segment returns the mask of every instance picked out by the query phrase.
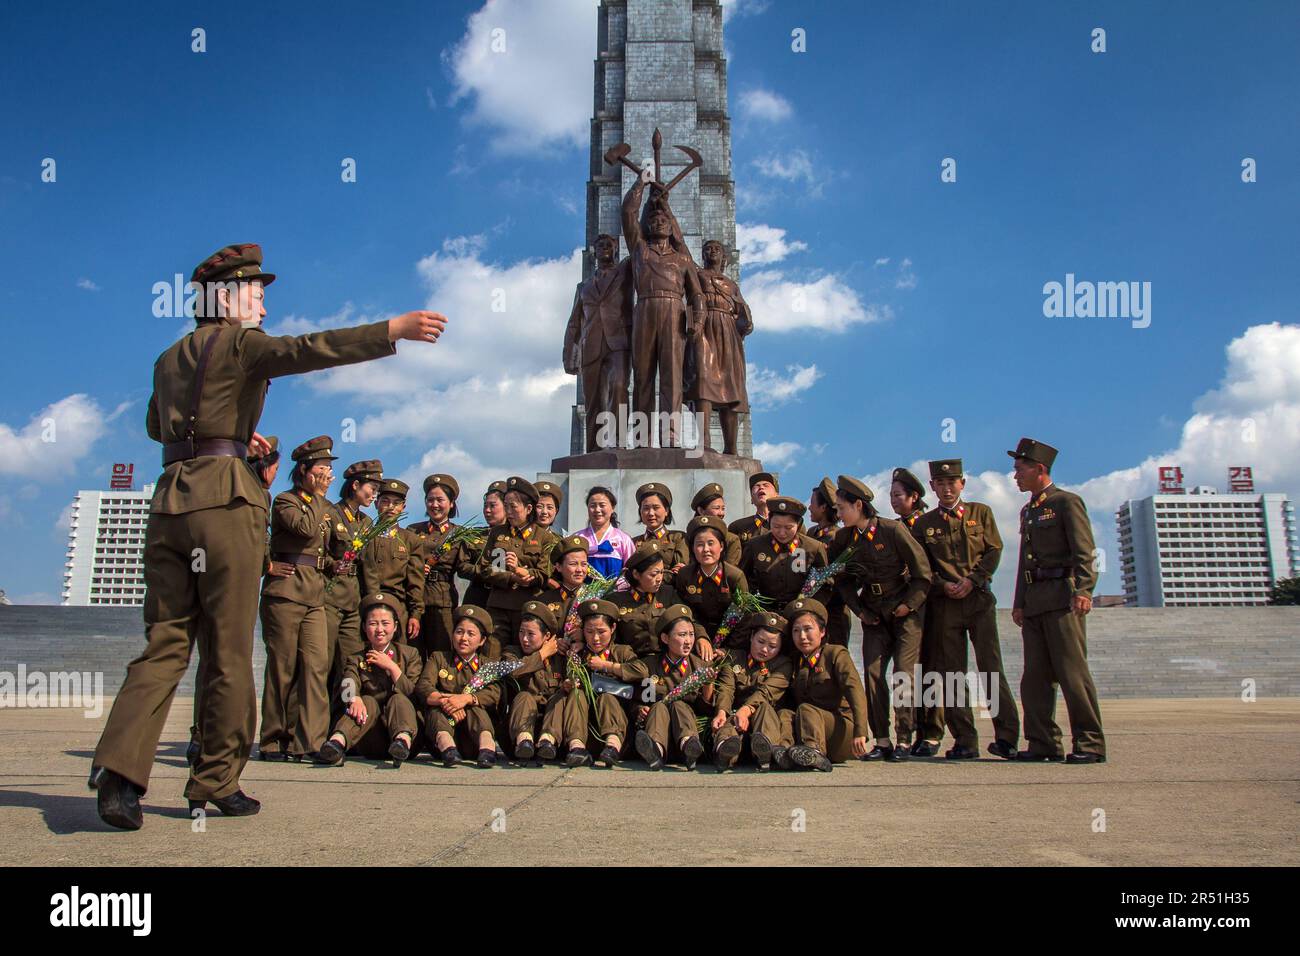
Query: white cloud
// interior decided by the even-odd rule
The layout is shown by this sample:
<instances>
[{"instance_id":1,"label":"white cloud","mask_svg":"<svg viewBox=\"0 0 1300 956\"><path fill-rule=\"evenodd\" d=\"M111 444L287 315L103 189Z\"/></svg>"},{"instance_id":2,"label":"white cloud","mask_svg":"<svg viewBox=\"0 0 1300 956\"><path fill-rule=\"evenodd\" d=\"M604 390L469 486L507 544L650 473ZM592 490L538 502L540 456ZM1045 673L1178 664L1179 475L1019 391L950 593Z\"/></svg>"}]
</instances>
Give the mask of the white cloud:
<instances>
[{"instance_id":1,"label":"white cloud","mask_svg":"<svg viewBox=\"0 0 1300 956\"><path fill-rule=\"evenodd\" d=\"M815 179L813 162L805 150L797 149L786 155L771 154L754 159L750 162L762 175L791 182L803 180L811 184Z\"/></svg>"},{"instance_id":2,"label":"white cloud","mask_svg":"<svg viewBox=\"0 0 1300 956\"><path fill-rule=\"evenodd\" d=\"M907 290L914 289L917 284L917 279L912 270L912 261L908 258L904 258L900 264L898 275L895 281L895 288L901 290Z\"/></svg>"},{"instance_id":3,"label":"white cloud","mask_svg":"<svg viewBox=\"0 0 1300 956\"><path fill-rule=\"evenodd\" d=\"M724 24L728 23L734 16L744 16L761 14L769 8L771 0L721 0Z\"/></svg>"},{"instance_id":4,"label":"white cloud","mask_svg":"<svg viewBox=\"0 0 1300 956\"><path fill-rule=\"evenodd\" d=\"M857 292L838 274L825 274L812 281L802 282L789 279L781 271L767 270L748 276L743 287L743 293L753 313L757 330L782 333L810 329L840 332L855 324L883 321L892 318L892 311L888 306L864 305Z\"/></svg>"},{"instance_id":5,"label":"white cloud","mask_svg":"<svg viewBox=\"0 0 1300 956\"><path fill-rule=\"evenodd\" d=\"M880 258L877 258L874 263L874 267L880 267L886 265L891 261L889 257L884 257Z\"/></svg>"},{"instance_id":6,"label":"white cloud","mask_svg":"<svg viewBox=\"0 0 1300 956\"><path fill-rule=\"evenodd\" d=\"M746 363L746 384L751 405L756 409L768 408L789 401L813 386L822 376L815 364L810 366L788 365L783 373L772 369L759 368L752 363Z\"/></svg>"},{"instance_id":7,"label":"white cloud","mask_svg":"<svg viewBox=\"0 0 1300 956\"><path fill-rule=\"evenodd\" d=\"M765 468L779 468L792 462L803 452L803 446L794 442L785 442L773 443L762 442L754 444L753 451L754 457L763 463Z\"/></svg>"},{"instance_id":8,"label":"white cloud","mask_svg":"<svg viewBox=\"0 0 1300 956\"><path fill-rule=\"evenodd\" d=\"M739 99L740 112L746 118L769 122L781 122L793 116L793 106L788 100L773 91L760 88L752 88L741 92Z\"/></svg>"},{"instance_id":9,"label":"white cloud","mask_svg":"<svg viewBox=\"0 0 1300 956\"><path fill-rule=\"evenodd\" d=\"M551 0L545 4L529 0L489 0L468 19L466 32L456 44L441 54L456 86L450 102L472 101L468 122L492 129L491 145L501 153L526 153L545 148L583 146L589 139L592 72L596 51L596 0Z\"/></svg>"},{"instance_id":10,"label":"white cloud","mask_svg":"<svg viewBox=\"0 0 1300 956\"><path fill-rule=\"evenodd\" d=\"M736 223L736 240L742 266L762 265L777 262L796 252L806 251L808 247L805 242L794 240L786 241L786 230L764 224Z\"/></svg>"},{"instance_id":11,"label":"white cloud","mask_svg":"<svg viewBox=\"0 0 1300 956\"><path fill-rule=\"evenodd\" d=\"M105 432L106 417L102 408L87 395L78 392L47 406L33 415L26 425L16 428L0 422L0 474L20 475L24 477L38 477L63 475L90 452L95 443Z\"/></svg>"},{"instance_id":12,"label":"white cloud","mask_svg":"<svg viewBox=\"0 0 1300 956\"><path fill-rule=\"evenodd\" d=\"M81 289L94 292L100 291L100 287L95 282L88 278L83 277L77 280L76 286Z\"/></svg>"}]
</instances>

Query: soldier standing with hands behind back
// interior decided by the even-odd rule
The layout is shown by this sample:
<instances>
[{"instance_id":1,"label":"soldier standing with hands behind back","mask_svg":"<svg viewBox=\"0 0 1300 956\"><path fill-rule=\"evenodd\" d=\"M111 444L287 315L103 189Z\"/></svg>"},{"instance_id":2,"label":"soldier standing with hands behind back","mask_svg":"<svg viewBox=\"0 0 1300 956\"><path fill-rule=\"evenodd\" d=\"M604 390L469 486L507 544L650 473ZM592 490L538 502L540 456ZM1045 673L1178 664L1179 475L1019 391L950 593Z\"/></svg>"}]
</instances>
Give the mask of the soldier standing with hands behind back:
<instances>
[{"instance_id":1,"label":"soldier standing with hands behind back","mask_svg":"<svg viewBox=\"0 0 1300 956\"><path fill-rule=\"evenodd\" d=\"M269 337L259 327L265 315L264 290L276 277L261 271L262 251L256 243L226 246L197 266L190 280L201 292L196 305L197 328L173 344L156 361L146 423L148 435L163 445L163 467L151 505L144 550L146 649L130 665L94 754L89 784L97 793L97 810L106 824L136 830L144 823L139 798L146 792L156 748L179 682L186 671L196 638L207 632L204 676L201 751L185 790L193 808L212 800L224 814L256 814L261 805L240 790L240 776L249 756L256 719L252 645L266 537L268 497L246 460L249 450L265 454L271 449L256 431L270 379L393 355L397 339L435 342L447 324L444 315L420 310L372 324L299 336Z\"/></svg>"}]
</instances>

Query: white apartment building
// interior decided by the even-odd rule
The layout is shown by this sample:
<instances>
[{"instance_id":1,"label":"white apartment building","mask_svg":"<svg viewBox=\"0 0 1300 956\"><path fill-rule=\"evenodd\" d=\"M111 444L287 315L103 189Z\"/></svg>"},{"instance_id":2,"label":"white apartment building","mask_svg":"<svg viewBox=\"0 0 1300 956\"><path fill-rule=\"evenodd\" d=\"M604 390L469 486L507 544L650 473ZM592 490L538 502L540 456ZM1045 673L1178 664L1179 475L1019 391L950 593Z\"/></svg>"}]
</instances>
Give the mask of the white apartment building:
<instances>
[{"instance_id":1,"label":"white apartment building","mask_svg":"<svg viewBox=\"0 0 1300 956\"><path fill-rule=\"evenodd\" d=\"M143 559L144 537L154 485L148 484L138 491L120 490L109 491L79 490L73 503L62 599L62 605L89 606L117 606L142 605L144 596Z\"/></svg>"}]
</instances>

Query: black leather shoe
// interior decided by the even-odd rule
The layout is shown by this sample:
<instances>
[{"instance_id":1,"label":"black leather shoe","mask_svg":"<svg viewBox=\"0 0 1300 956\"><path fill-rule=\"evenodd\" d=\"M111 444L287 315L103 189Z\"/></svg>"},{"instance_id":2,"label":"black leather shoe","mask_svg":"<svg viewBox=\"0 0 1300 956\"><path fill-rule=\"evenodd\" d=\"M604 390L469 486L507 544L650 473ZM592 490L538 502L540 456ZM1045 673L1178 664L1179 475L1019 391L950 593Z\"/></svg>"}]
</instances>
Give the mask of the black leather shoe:
<instances>
[{"instance_id":1,"label":"black leather shoe","mask_svg":"<svg viewBox=\"0 0 1300 956\"><path fill-rule=\"evenodd\" d=\"M1016 760L1023 762L1061 762L1065 760L1064 756L1059 754L1049 755L1027 750L1025 751L1019 751L1016 756Z\"/></svg>"},{"instance_id":2,"label":"black leather shoe","mask_svg":"<svg viewBox=\"0 0 1300 956\"><path fill-rule=\"evenodd\" d=\"M911 756L918 757L927 758L936 756L938 752L938 745L924 740L919 740L911 747Z\"/></svg>"},{"instance_id":3,"label":"black leather shoe","mask_svg":"<svg viewBox=\"0 0 1300 956\"><path fill-rule=\"evenodd\" d=\"M598 756L597 760L608 768L612 768L620 763L620 756L618 751L612 746L605 746Z\"/></svg>"},{"instance_id":4,"label":"black leather shoe","mask_svg":"<svg viewBox=\"0 0 1300 956\"><path fill-rule=\"evenodd\" d=\"M955 745L944 754L945 758L949 760L971 760L979 758L979 752L975 748L962 745Z\"/></svg>"},{"instance_id":5,"label":"black leather shoe","mask_svg":"<svg viewBox=\"0 0 1300 956\"><path fill-rule=\"evenodd\" d=\"M143 823L142 810L139 801L140 789L115 772L99 767L93 767L88 783L89 787L97 791L97 812L104 822L119 829L139 830Z\"/></svg>"},{"instance_id":6,"label":"black leather shoe","mask_svg":"<svg viewBox=\"0 0 1300 956\"><path fill-rule=\"evenodd\" d=\"M593 762L591 754L584 748L572 747L568 751L564 760L566 767L574 768L585 766L590 766Z\"/></svg>"},{"instance_id":7,"label":"black leather shoe","mask_svg":"<svg viewBox=\"0 0 1300 956\"><path fill-rule=\"evenodd\" d=\"M988 745L987 751L994 756L1007 760L1013 760L1017 759L1017 751L1014 745L1002 740L995 740Z\"/></svg>"},{"instance_id":8,"label":"black leather shoe","mask_svg":"<svg viewBox=\"0 0 1300 956\"><path fill-rule=\"evenodd\" d=\"M795 769L795 765L789 753L790 748L779 746L773 748L772 753L772 763L777 769L785 771L791 771Z\"/></svg>"},{"instance_id":9,"label":"black leather shoe","mask_svg":"<svg viewBox=\"0 0 1300 956\"><path fill-rule=\"evenodd\" d=\"M395 762L400 763L409 759L411 754L410 747L402 738L397 738L392 741L388 750L388 754Z\"/></svg>"},{"instance_id":10,"label":"black leather shoe","mask_svg":"<svg viewBox=\"0 0 1300 956\"><path fill-rule=\"evenodd\" d=\"M894 749L891 745L876 745L865 755L861 759L865 761L874 761L886 759L891 757Z\"/></svg>"},{"instance_id":11,"label":"black leather shoe","mask_svg":"<svg viewBox=\"0 0 1300 956\"><path fill-rule=\"evenodd\" d=\"M206 803L210 802L225 816L249 816L257 814L260 810L261 806L260 802L246 795L242 790L223 798L214 798L209 801L192 799L188 801L191 814L196 809L205 807Z\"/></svg>"},{"instance_id":12,"label":"black leather shoe","mask_svg":"<svg viewBox=\"0 0 1300 956\"><path fill-rule=\"evenodd\" d=\"M267 751L259 749L258 754L258 759L262 761L286 762L290 759L288 755L281 751Z\"/></svg>"},{"instance_id":13,"label":"black leather shoe","mask_svg":"<svg viewBox=\"0 0 1300 956\"><path fill-rule=\"evenodd\" d=\"M476 763L479 768L488 769L495 767L497 764L497 756L494 748L490 749L485 748L480 750L477 756Z\"/></svg>"},{"instance_id":14,"label":"black leather shoe","mask_svg":"<svg viewBox=\"0 0 1300 956\"><path fill-rule=\"evenodd\" d=\"M201 750L200 740L192 737L186 749L185 758L188 765L193 768L197 767L199 761Z\"/></svg>"},{"instance_id":15,"label":"black leather shoe","mask_svg":"<svg viewBox=\"0 0 1300 956\"><path fill-rule=\"evenodd\" d=\"M763 769L772 762L773 754L773 747L769 739L764 734L753 732L750 738L750 748L755 761Z\"/></svg>"},{"instance_id":16,"label":"black leather shoe","mask_svg":"<svg viewBox=\"0 0 1300 956\"><path fill-rule=\"evenodd\" d=\"M518 762L528 762L533 759L535 752L535 747L533 741L528 738L516 744L515 753L515 757Z\"/></svg>"},{"instance_id":17,"label":"black leather shoe","mask_svg":"<svg viewBox=\"0 0 1300 956\"><path fill-rule=\"evenodd\" d=\"M324 763L330 765L342 765L345 760L345 750L332 740L327 740L321 747L318 753L319 760L317 762Z\"/></svg>"},{"instance_id":18,"label":"black leather shoe","mask_svg":"<svg viewBox=\"0 0 1300 956\"><path fill-rule=\"evenodd\" d=\"M323 745L321 750L313 751L307 753L298 759L303 759L315 765L331 765L335 762L323 753Z\"/></svg>"},{"instance_id":19,"label":"black leather shoe","mask_svg":"<svg viewBox=\"0 0 1300 956\"><path fill-rule=\"evenodd\" d=\"M1100 754L1080 752L1072 752L1065 758L1065 762L1071 764L1085 764L1106 763L1106 757Z\"/></svg>"},{"instance_id":20,"label":"black leather shoe","mask_svg":"<svg viewBox=\"0 0 1300 956\"><path fill-rule=\"evenodd\" d=\"M910 748L908 744L899 743L885 759L889 762L903 762L909 759L911 755Z\"/></svg>"},{"instance_id":21,"label":"black leather shoe","mask_svg":"<svg viewBox=\"0 0 1300 956\"><path fill-rule=\"evenodd\" d=\"M682 747L685 768L688 770L694 770L699 758L704 754L704 749L697 736L692 736L686 740Z\"/></svg>"},{"instance_id":22,"label":"black leather shoe","mask_svg":"<svg viewBox=\"0 0 1300 956\"><path fill-rule=\"evenodd\" d=\"M715 750L715 763L722 770L728 769L735 765L742 748L742 742L738 734L727 738L720 742Z\"/></svg>"},{"instance_id":23,"label":"black leather shoe","mask_svg":"<svg viewBox=\"0 0 1300 956\"><path fill-rule=\"evenodd\" d=\"M659 751L658 747L651 737L644 731L638 731L635 740L635 747L639 755L651 770L661 770L664 764L663 757Z\"/></svg>"},{"instance_id":24,"label":"black leather shoe","mask_svg":"<svg viewBox=\"0 0 1300 956\"><path fill-rule=\"evenodd\" d=\"M444 766L450 768L460 764L464 761L456 747L452 746L442 751L441 756Z\"/></svg>"},{"instance_id":25,"label":"black leather shoe","mask_svg":"<svg viewBox=\"0 0 1300 956\"><path fill-rule=\"evenodd\" d=\"M816 749L801 745L797 745L789 749L789 758L798 766L824 772L831 772L832 764L828 757Z\"/></svg>"},{"instance_id":26,"label":"black leather shoe","mask_svg":"<svg viewBox=\"0 0 1300 956\"><path fill-rule=\"evenodd\" d=\"M537 759L545 761L554 761L557 757L555 743L549 740L544 740L536 745L535 751Z\"/></svg>"}]
</instances>

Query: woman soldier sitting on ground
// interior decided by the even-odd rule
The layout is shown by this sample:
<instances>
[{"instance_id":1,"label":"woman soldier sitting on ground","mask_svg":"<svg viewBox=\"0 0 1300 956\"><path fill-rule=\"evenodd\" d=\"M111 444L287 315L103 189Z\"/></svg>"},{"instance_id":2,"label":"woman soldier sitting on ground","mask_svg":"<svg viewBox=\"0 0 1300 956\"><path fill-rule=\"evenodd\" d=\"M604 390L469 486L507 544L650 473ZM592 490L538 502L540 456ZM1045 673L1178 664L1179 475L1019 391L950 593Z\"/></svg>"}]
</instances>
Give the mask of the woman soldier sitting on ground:
<instances>
[{"instance_id":1,"label":"woman soldier sitting on ground","mask_svg":"<svg viewBox=\"0 0 1300 956\"><path fill-rule=\"evenodd\" d=\"M759 770L768 770L776 752L784 752L791 742L784 735L778 709L785 698L792 676L792 662L780 652L789 625L780 614L761 612L751 616L748 649L730 649L720 671L715 703L716 713L711 723L715 744L715 762L724 770L736 764L744 744Z\"/></svg>"},{"instance_id":2,"label":"woman soldier sitting on ground","mask_svg":"<svg viewBox=\"0 0 1300 956\"><path fill-rule=\"evenodd\" d=\"M615 634L620 626L618 606L604 600L591 600L582 602L579 612L582 622L580 652L582 661L593 675L602 675L620 683L630 683L641 680L644 672L636 652L627 643L615 643ZM617 765L629 742L629 709L632 703L609 692L596 692L593 715L591 702L581 688L574 688L568 702L572 734L584 727L591 749L601 748L596 759L608 768Z\"/></svg>"},{"instance_id":3,"label":"woman soldier sitting on ground","mask_svg":"<svg viewBox=\"0 0 1300 956\"><path fill-rule=\"evenodd\" d=\"M497 764L496 749L491 712L500 701L501 683L490 684L478 691L468 690L469 681L490 658L480 652L494 628L491 616L483 608L462 604L453 613L452 651L447 653L435 651L428 657L415 690L416 701L425 708L424 733L434 751L448 768L463 762L456 743L477 752L477 764L484 769Z\"/></svg>"}]
</instances>

